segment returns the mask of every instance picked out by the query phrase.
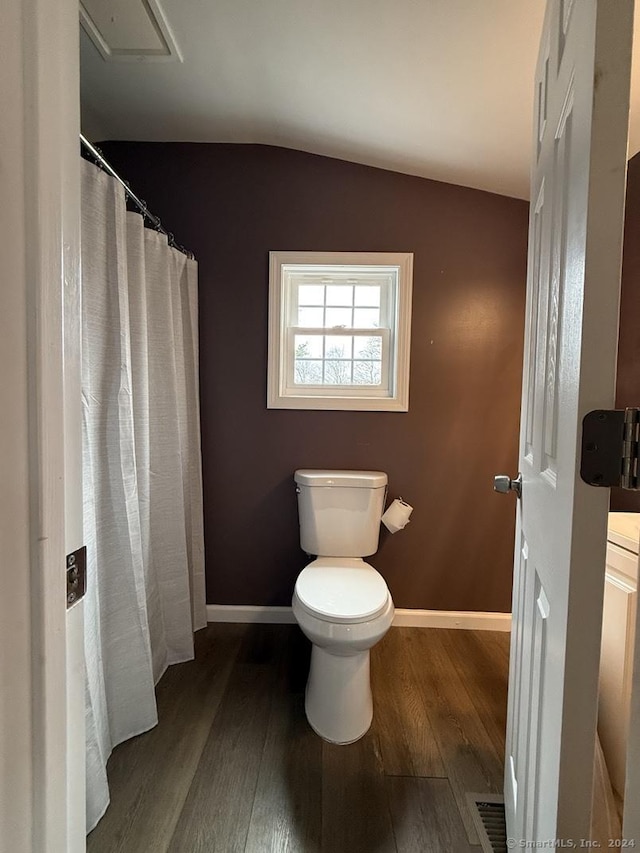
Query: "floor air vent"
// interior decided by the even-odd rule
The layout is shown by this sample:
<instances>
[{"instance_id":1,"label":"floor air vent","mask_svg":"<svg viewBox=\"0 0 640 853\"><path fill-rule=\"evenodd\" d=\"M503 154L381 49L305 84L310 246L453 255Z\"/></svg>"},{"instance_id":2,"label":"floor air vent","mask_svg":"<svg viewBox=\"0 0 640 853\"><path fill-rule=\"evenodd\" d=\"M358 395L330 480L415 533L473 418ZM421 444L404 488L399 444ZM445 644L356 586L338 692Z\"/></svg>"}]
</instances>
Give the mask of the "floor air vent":
<instances>
[{"instance_id":1,"label":"floor air vent","mask_svg":"<svg viewBox=\"0 0 640 853\"><path fill-rule=\"evenodd\" d=\"M467 796L468 802L478 834L482 850L486 853L506 853L506 827L504 805L504 798L498 795L482 794L475 794L469 793Z\"/></svg>"}]
</instances>

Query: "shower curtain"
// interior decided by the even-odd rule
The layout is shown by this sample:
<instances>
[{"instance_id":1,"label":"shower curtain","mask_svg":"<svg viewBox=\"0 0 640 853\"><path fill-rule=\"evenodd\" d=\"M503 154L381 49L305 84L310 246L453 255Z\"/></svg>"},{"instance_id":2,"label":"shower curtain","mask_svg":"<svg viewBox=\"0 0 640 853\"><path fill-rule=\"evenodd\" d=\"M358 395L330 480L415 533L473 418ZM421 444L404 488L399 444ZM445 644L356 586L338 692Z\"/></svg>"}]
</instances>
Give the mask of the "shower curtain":
<instances>
[{"instance_id":1,"label":"shower curtain","mask_svg":"<svg viewBox=\"0 0 640 853\"><path fill-rule=\"evenodd\" d=\"M106 763L113 746L156 725L155 685L169 665L193 658L193 632L206 624L199 419L197 313L197 264L167 244L165 236L145 228L141 215L126 211L124 190L111 176L82 160L82 320L83 492L84 536L88 557L85 617L87 764L87 831L99 821L109 803Z\"/></svg>"}]
</instances>

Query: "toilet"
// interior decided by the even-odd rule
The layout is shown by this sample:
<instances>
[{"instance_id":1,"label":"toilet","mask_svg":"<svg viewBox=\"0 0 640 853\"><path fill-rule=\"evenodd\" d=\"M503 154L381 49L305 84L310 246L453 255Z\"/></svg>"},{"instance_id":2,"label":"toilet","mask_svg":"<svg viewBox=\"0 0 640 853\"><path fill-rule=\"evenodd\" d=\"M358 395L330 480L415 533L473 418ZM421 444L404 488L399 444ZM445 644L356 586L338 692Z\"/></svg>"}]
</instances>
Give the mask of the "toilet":
<instances>
[{"instance_id":1,"label":"toilet","mask_svg":"<svg viewBox=\"0 0 640 853\"><path fill-rule=\"evenodd\" d=\"M294 474L298 503L301 548L316 558L301 571L296 581L292 604L294 617L312 644L311 664L306 691L305 709L309 725L325 740L340 744L352 743L362 737L371 726L373 707L370 680L370 648L386 634L393 620L394 608L392 599L384 579L364 558L375 553L378 547L380 521L386 496L387 476L384 472L370 471L300 469Z\"/></svg>"}]
</instances>

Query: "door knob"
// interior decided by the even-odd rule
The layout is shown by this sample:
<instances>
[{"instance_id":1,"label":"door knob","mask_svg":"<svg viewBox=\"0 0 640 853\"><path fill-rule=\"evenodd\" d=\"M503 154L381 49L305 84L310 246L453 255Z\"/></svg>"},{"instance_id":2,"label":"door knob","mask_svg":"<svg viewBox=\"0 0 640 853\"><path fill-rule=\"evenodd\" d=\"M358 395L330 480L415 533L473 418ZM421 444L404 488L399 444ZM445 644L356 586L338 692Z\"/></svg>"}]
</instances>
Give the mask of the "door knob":
<instances>
[{"instance_id":1,"label":"door knob","mask_svg":"<svg viewBox=\"0 0 640 853\"><path fill-rule=\"evenodd\" d=\"M521 498L522 488L522 476L520 472L517 477L518 478L512 479L507 475L496 475L494 478L494 491L505 494L511 491L515 492L518 498Z\"/></svg>"}]
</instances>

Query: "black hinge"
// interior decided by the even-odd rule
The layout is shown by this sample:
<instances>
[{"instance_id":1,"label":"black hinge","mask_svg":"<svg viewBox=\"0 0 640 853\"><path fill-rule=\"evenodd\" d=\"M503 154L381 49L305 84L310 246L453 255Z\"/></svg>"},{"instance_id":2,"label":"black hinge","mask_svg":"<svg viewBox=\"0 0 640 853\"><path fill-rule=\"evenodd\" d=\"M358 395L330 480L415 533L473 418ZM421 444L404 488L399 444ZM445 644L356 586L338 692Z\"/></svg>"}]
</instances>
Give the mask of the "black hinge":
<instances>
[{"instance_id":1,"label":"black hinge","mask_svg":"<svg viewBox=\"0 0 640 853\"><path fill-rule=\"evenodd\" d=\"M583 417L581 467L580 472L582 480L593 486L617 486L631 490L640 490L638 479L638 451L640 431L640 408L628 408L624 410L593 410Z\"/></svg>"},{"instance_id":2,"label":"black hinge","mask_svg":"<svg viewBox=\"0 0 640 853\"><path fill-rule=\"evenodd\" d=\"M67 608L69 608L84 596L86 589L86 547L82 546L81 548L67 555L66 560L67 590Z\"/></svg>"}]
</instances>

